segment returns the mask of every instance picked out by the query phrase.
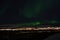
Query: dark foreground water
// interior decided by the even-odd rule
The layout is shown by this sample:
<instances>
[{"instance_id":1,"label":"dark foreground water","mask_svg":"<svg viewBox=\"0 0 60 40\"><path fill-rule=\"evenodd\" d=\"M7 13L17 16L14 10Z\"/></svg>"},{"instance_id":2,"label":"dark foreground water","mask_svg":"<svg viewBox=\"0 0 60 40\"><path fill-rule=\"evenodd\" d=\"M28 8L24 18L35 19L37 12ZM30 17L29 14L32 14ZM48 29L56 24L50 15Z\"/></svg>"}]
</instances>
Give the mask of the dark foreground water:
<instances>
[{"instance_id":1,"label":"dark foreground water","mask_svg":"<svg viewBox=\"0 0 60 40\"><path fill-rule=\"evenodd\" d=\"M37 33L39 32L33 32L35 31L28 33L24 33L21 31L0 31L0 39L5 40L28 40L34 38L34 40L56 40L60 39L60 37L59 39L60 35L59 32L43 32Z\"/></svg>"}]
</instances>

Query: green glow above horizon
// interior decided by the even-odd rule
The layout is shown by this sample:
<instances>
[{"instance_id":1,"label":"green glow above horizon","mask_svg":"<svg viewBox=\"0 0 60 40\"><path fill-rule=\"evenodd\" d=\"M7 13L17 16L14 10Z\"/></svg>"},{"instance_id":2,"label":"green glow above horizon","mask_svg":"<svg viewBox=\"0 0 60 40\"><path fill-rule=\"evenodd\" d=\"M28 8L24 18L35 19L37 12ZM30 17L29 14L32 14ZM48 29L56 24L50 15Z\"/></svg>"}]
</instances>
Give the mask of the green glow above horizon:
<instances>
[{"instance_id":1,"label":"green glow above horizon","mask_svg":"<svg viewBox=\"0 0 60 40\"><path fill-rule=\"evenodd\" d=\"M27 23L19 24L15 24L18 26L35 26L40 24L40 22L35 22L31 23Z\"/></svg>"},{"instance_id":2,"label":"green glow above horizon","mask_svg":"<svg viewBox=\"0 0 60 40\"><path fill-rule=\"evenodd\" d=\"M41 22L37 22L33 23L33 25L39 25L40 23Z\"/></svg>"},{"instance_id":3,"label":"green glow above horizon","mask_svg":"<svg viewBox=\"0 0 60 40\"><path fill-rule=\"evenodd\" d=\"M51 21L51 23L56 23L56 21Z\"/></svg>"},{"instance_id":4,"label":"green glow above horizon","mask_svg":"<svg viewBox=\"0 0 60 40\"><path fill-rule=\"evenodd\" d=\"M52 20L47 23L57 23L57 21L56 20Z\"/></svg>"}]
</instances>

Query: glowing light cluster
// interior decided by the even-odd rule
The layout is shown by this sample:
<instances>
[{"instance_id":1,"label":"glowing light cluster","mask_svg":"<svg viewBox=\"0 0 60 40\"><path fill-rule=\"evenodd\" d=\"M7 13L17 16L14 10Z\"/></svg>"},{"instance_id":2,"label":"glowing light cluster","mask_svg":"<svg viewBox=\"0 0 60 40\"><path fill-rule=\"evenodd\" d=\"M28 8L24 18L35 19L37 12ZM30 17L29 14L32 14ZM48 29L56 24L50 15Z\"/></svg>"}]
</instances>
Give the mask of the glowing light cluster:
<instances>
[{"instance_id":1,"label":"glowing light cluster","mask_svg":"<svg viewBox=\"0 0 60 40\"><path fill-rule=\"evenodd\" d=\"M26 27L22 28L18 28L10 29L12 28L8 29L10 28L0 29L1 30L10 30L15 31L18 30L16 31L21 30L60 30L60 27L46 27L48 28L44 27L45 28L37 27L38 28L32 27L33 28L29 27Z\"/></svg>"}]
</instances>

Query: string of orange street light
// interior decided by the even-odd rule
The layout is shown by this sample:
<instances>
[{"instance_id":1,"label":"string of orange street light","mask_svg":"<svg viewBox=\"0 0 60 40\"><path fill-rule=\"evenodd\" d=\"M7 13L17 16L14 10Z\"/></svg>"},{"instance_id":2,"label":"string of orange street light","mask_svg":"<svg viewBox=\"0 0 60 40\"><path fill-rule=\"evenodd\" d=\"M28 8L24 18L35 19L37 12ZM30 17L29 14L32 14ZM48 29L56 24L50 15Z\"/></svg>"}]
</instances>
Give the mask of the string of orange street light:
<instances>
[{"instance_id":1,"label":"string of orange street light","mask_svg":"<svg viewBox=\"0 0 60 40\"><path fill-rule=\"evenodd\" d=\"M60 30L60 27L43 27L45 28L37 27L38 28L32 27L33 28L29 27L24 27L26 28L15 28L11 29L11 28L0 29L1 30L14 30L12 31L17 30Z\"/></svg>"}]
</instances>

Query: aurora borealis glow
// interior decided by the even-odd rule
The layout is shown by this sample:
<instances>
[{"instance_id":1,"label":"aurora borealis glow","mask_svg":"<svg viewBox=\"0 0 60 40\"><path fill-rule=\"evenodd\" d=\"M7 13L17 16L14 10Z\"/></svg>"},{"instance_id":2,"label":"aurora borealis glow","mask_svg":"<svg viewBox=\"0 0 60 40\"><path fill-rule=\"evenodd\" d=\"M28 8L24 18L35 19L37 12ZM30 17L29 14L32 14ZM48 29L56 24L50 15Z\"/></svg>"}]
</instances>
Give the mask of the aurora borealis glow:
<instances>
[{"instance_id":1,"label":"aurora borealis glow","mask_svg":"<svg viewBox=\"0 0 60 40\"><path fill-rule=\"evenodd\" d=\"M38 21L42 22L40 23L46 22L52 20L57 21L55 20L60 21L60 14L59 16L60 10L59 12L60 7L59 4L60 4L59 0L9 0L3 1L5 0L1 1L0 10L0 19L1 21L0 22L9 22L7 23L12 22L26 22L35 21L33 22Z\"/></svg>"}]
</instances>

